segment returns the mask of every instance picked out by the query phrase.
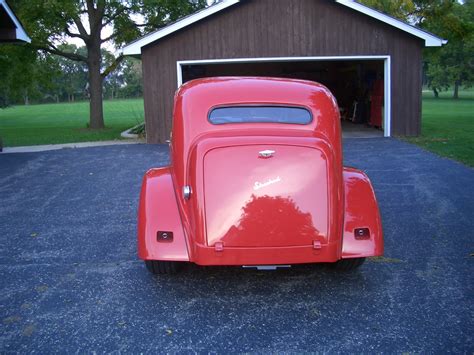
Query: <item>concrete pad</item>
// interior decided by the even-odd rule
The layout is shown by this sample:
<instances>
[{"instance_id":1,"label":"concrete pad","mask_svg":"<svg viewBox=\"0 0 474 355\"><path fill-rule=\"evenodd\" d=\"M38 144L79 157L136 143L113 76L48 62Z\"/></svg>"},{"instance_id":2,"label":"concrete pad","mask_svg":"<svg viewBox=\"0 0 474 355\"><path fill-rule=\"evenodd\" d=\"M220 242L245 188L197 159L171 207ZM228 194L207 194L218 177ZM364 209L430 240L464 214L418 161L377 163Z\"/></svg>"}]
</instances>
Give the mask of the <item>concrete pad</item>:
<instances>
[{"instance_id":1,"label":"concrete pad","mask_svg":"<svg viewBox=\"0 0 474 355\"><path fill-rule=\"evenodd\" d=\"M123 140L101 141L87 142L69 143L61 144L39 145L28 146L10 147L4 147L2 152L0 154L7 153L18 153L39 152L44 151L64 149L79 148L93 147L104 146L117 145L138 144L142 144L147 142L143 139L135 139L133 140Z\"/></svg>"},{"instance_id":2,"label":"concrete pad","mask_svg":"<svg viewBox=\"0 0 474 355\"><path fill-rule=\"evenodd\" d=\"M357 124L347 121L341 121L342 133L342 138L379 138L384 136L383 130L367 126L364 124Z\"/></svg>"}]
</instances>

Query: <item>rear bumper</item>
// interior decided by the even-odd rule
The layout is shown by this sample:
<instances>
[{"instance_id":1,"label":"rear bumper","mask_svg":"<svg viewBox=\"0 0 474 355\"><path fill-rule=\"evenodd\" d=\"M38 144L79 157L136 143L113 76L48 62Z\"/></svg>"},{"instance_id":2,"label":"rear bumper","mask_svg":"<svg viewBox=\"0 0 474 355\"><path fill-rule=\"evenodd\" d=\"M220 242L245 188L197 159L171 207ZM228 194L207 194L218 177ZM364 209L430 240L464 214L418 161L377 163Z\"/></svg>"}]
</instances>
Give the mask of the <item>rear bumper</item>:
<instances>
[{"instance_id":1,"label":"rear bumper","mask_svg":"<svg viewBox=\"0 0 474 355\"><path fill-rule=\"evenodd\" d=\"M199 265L266 265L289 264L328 262L334 262L338 260L340 244L336 243L321 245L321 249L315 249L311 246L272 247L258 248L254 247L250 248L238 248L224 247L222 251L218 251L213 247L209 247L201 245L196 245L193 253L193 257L191 261Z\"/></svg>"}]
</instances>

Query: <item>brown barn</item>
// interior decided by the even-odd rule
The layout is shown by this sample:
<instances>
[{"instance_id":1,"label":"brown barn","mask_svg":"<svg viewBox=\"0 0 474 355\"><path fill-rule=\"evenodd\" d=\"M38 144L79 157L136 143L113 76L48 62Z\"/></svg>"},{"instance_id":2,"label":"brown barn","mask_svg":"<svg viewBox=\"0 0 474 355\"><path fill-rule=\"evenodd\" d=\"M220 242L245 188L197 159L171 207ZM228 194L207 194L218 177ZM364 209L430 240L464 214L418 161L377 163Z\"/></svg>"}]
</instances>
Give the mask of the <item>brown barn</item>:
<instances>
[{"instance_id":1,"label":"brown barn","mask_svg":"<svg viewBox=\"0 0 474 355\"><path fill-rule=\"evenodd\" d=\"M147 138L149 143L163 142L169 138L174 91L184 82L200 77L238 75L285 77L307 79L320 82L327 86L337 98L347 129L358 127L367 130L366 125L378 126L380 135L414 136L420 133L421 120L422 50L425 46L440 46L446 42L432 34L350 0L227 0L205 9L137 40L124 47L123 54L142 57L144 81L144 97Z\"/></svg>"}]
</instances>

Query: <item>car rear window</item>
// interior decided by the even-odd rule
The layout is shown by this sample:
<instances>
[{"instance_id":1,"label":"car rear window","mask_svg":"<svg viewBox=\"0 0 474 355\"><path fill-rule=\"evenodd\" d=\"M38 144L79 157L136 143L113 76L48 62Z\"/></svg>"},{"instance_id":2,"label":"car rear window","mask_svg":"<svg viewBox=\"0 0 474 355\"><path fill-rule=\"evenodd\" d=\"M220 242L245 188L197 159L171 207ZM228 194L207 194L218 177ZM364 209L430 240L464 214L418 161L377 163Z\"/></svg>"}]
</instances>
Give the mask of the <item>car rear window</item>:
<instances>
[{"instance_id":1,"label":"car rear window","mask_svg":"<svg viewBox=\"0 0 474 355\"><path fill-rule=\"evenodd\" d=\"M275 123L298 124L307 124L312 121L312 117L310 111L304 108L298 107L274 106L235 106L231 107L219 107L212 110L209 115L209 121L213 124L244 123Z\"/></svg>"}]
</instances>

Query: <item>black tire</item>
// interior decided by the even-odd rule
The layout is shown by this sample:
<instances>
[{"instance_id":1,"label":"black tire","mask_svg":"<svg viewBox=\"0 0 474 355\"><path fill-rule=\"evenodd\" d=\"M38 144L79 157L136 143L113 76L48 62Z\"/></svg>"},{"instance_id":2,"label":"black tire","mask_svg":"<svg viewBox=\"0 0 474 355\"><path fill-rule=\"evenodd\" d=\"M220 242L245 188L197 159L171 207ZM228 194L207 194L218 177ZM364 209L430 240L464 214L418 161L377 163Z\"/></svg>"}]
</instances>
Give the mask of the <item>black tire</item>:
<instances>
[{"instance_id":1,"label":"black tire","mask_svg":"<svg viewBox=\"0 0 474 355\"><path fill-rule=\"evenodd\" d=\"M348 259L342 259L332 264L333 268L339 271L350 271L354 270L358 268L365 262L366 258L352 258Z\"/></svg>"},{"instance_id":2,"label":"black tire","mask_svg":"<svg viewBox=\"0 0 474 355\"><path fill-rule=\"evenodd\" d=\"M146 260L145 263L147 270L156 275L161 274L175 274L179 271L179 267L181 266L179 262L169 261L150 260Z\"/></svg>"}]
</instances>

